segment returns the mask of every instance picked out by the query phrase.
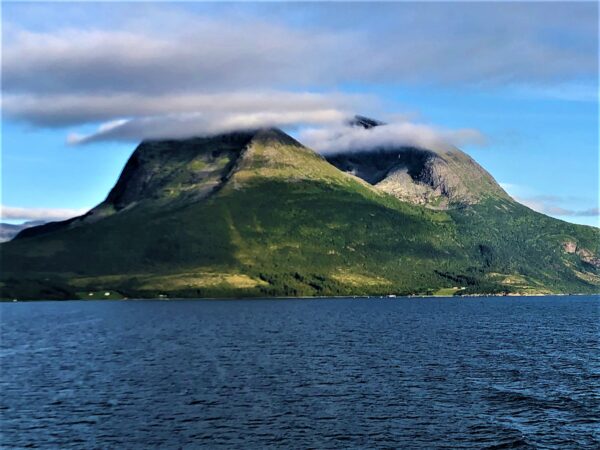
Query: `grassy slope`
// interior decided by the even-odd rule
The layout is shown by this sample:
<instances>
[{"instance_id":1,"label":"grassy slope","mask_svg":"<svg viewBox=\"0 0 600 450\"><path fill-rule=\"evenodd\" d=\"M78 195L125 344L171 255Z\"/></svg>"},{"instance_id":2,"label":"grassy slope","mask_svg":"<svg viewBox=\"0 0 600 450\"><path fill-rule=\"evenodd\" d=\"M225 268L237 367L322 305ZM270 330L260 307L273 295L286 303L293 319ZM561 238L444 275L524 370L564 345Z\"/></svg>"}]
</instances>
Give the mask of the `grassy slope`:
<instances>
[{"instance_id":1,"label":"grassy slope","mask_svg":"<svg viewBox=\"0 0 600 450\"><path fill-rule=\"evenodd\" d=\"M510 291L559 292L587 292L595 290L564 265L565 258L582 272L591 272L575 255L565 255L559 248L565 238L576 239L591 248L598 235L594 230L549 219L542 228L543 236L532 238L532 227L537 227L531 212L523 211L523 217L510 219L513 232L507 235L503 215L491 220L487 211L471 210L464 215L455 214L454 221L446 212L435 212L400 203L388 197L374 197L360 189L353 192L336 186L304 181L295 183L268 181L227 193L169 214L160 209L131 211L88 226L59 232L51 236L13 242L5 246L4 259L18 275L17 279L43 279L51 273L44 297L70 297L79 292L116 291L128 297L155 297L161 294L172 296L339 295L402 293L432 293L441 288L466 287L461 293ZM21 283L5 285L7 296L28 297ZM31 297L39 297L39 285L33 284ZM129 235L123 229L137 230ZM25 254L32 258L13 257ZM491 249L482 253L481 246Z\"/></svg>"},{"instance_id":2,"label":"grassy slope","mask_svg":"<svg viewBox=\"0 0 600 450\"><path fill-rule=\"evenodd\" d=\"M270 181L255 184L167 214L161 209L135 209L87 226L9 243L3 246L3 262L18 279L59 276L70 284L81 285L80 291L117 290L129 296L139 295L152 296L176 290L178 295L202 296L223 295L292 295L385 293L400 289L413 291L416 282L421 290L435 280L418 274L418 267L433 267L433 256L444 256L453 246L447 236L453 233L453 227L444 214L421 211L398 203L395 208L364 194L337 186L305 181L290 183ZM9 283L5 287L7 294L11 292ZM61 286L54 278L51 284ZM124 234L123 229L136 231Z\"/></svg>"},{"instance_id":3,"label":"grassy slope","mask_svg":"<svg viewBox=\"0 0 600 450\"><path fill-rule=\"evenodd\" d=\"M600 271L575 254L567 254L563 249L563 244L569 241L577 243L579 248L584 248L597 255L600 253L600 230L593 227L572 224L537 213L518 203L508 200L490 200L464 210L451 212L461 238L466 248L470 249L471 257L479 259L488 280L502 281L518 291L546 293L555 292L571 293L584 292L598 292L600 284Z\"/></svg>"},{"instance_id":4,"label":"grassy slope","mask_svg":"<svg viewBox=\"0 0 600 450\"><path fill-rule=\"evenodd\" d=\"M434 211L401 202L335 169L317 155L272 135L255 142L240 161L231 180L215 195L203 201L167 204L153 201L87 225L4 244L2 248L2 296L6 298L87 298L123 296L131 297L184 296L338 295L524 291L537 292L589 292L598 289L592 283L599 275L575 255L565 255L560 244L570 238L597 254L599 230L564 223L538 214L513 202L495 200L457 212Z\"/></svg>"}]
</instances>

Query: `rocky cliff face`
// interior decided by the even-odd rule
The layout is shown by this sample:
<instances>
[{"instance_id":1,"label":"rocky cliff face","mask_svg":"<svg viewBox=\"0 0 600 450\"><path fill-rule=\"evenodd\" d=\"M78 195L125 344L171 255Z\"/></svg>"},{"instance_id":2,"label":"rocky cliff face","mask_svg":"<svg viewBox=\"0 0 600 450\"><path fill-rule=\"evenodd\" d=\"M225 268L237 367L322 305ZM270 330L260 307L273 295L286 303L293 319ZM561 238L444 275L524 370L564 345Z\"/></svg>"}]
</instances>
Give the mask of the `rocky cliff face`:
<instances>
[{"instance_id":1,"label":"rocky cliff face","mask_svg":"<svg viewBox=\"0 0 600 450\"><path fill-rule=\"evenodd\" d=\"M170 202L179 199L200 199L209 195L220 187L254 136L252 132L239 132L204 138L198 138L176 141L151 141L140 144L128 161L118 181L100 207L105 208L112 208L117 211L133 206L142 201L154 200Z\"/></svg>"},{"instance_id":2,"label":"rocky cliff face","mask_svg":"<svg viewBox=\"0 0 600 450\"><path fill-rule=\"evenodd\" d=\"M446 209L452 207L476 204L482 200L489 197L509 199L507 195L490 174L465 153L456 148L446 149L425 149L410 147L399 147L339 153L328 155L327 160L339 169L363 179L377 188L404 201L437 209ZM358 116L349 124L369 129L378 126L386 126L381 122Z\"/></svg>"},{"instance_id":3,"label":"rocky cliff face","mask_svg":"<svg viewBox=\"0 0 600 450\"><path fill-rule=\"evenodd\" d=\"M572 241L564 241L563 244L563 251L568 254L575 254L580 257L581 261L582 261L596 268L600 268L600 257L596 256L593 252L585 248L580 247L576 242Z\"/></svg>"},{"instance_id":4,"label":"rocky cliff face","mask_svg":"<svg viewBox=\"0 0 600 450\"><path fill-rule=\"evenodd\" d=\"M248 131L224 134L216 136L181 140L149 141L142 142L135 150L126 164L117 182L104 201L82 216L60 222L54 222L22 231L16 238L29 237L54 231L67 227L71 228L98 221L141 204L151 203L165 208L203 199L219 189L223 184L234 166L252 140L256 133Z\"/></svg>"}]
</instances>

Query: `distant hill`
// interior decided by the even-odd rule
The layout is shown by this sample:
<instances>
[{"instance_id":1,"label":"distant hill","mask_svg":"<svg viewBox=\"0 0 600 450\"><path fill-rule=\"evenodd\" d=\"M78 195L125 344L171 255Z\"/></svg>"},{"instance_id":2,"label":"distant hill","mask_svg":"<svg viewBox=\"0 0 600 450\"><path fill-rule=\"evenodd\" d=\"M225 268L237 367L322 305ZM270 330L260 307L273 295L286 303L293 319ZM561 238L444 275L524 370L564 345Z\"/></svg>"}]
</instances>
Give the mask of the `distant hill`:
<instances>
[{"instance_id":1,"label":"distant hill","mask_svg":"<svg viewBox=\"0 0 600 450\"><path fill-rule=\"evenodd\" d=\"M322 157L278 129L261 129L193 139L144 142L137 147L107 199L84 216L27 229L0 247L2 297L25 299L279 296L419 294L530 293L596 293L600 287L599 229L567 223L539 214L512 200L480 166L459 150L399 149Z\"/></svg>"},{"instance_id":2,"label":"distant hill","mask_svg":"<svg viewBox=\"0 0 600 450\"><path fill-rule=\"evenodd\" d=\"M18 233L27 228L41 225L45 223L44 221L28 221L21 224L0 223L0 242L5 242L10 240L15 237Z\"/></svg>"}]
</instances>

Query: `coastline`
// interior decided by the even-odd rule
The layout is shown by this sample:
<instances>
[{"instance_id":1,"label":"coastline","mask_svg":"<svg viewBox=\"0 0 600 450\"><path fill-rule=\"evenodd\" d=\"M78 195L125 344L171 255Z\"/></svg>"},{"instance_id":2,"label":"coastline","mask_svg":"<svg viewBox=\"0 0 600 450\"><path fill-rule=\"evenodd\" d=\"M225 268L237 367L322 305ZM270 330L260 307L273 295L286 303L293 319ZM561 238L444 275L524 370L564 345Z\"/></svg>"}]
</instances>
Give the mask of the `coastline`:
<instances>
[{"instance_id":1,"label":"coastline","mask_svg":"<svg viewBox=\"0 0 600 450\"><path fill-rule=\"evenodd\" d=\"M49 302L73 302L77 301L84 302L96 301L107 302L144 301L161 301L165 302L174 301L241 301L264 300L321 300L325 299L338 300L346 299L363 300L389 300L391 301L399 299L448 299L502 297L526 297L530 298L545 297L568 297L581 296L600 297L600 292L594 293L562 293L544 294L512 293L500 294L496 293L486 294L444 295L392 295L382 296L376 295L344 296L288 296L262 297L258 296L252 297L170 297L163 296L159 297L135 298L101 298L87 299L83 298L63 299L6 299L0 298L0 303Z\"/></svg>"}]
</instances>

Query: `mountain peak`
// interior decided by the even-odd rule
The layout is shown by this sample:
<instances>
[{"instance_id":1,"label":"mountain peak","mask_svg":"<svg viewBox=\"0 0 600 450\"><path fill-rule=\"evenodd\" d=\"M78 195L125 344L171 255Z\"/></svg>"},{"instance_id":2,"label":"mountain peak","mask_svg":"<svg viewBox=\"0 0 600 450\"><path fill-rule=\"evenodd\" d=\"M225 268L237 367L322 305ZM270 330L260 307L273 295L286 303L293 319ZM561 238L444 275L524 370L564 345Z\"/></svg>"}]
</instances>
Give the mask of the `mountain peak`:
<instances>
[{"instance_id":1,"label":"mountain peak","mask_svg":"<svg viewBox=\"0 0 600 450\"><path fill-rule=\"evenodd\" d=\"M265 128L261 128L254 131L251 141L254 142L279 144L282 145L289 145L299 147L303 147L302 144L280 129L275 127L267 127Z\"/></svg>"},{"instance_id":2,"label":"mountain peak","mask_svg":"<svg viewBox=\"0 0 600 450\"><path fill-rule=\"evenodd\" d=\"M312 150L304 146L279 128L266 127L249 130L229 132L207 137L196 137L178 140L148 140L140 143L129 158L116 183L104 201L82 216L25 230L19 237L27 237L66 227L74 227L83 224L96 222L120 212L145 204L165 210L198 202L219 192L229 184L236 190L253 181L278 180L286 182L323 178L342 184L350 180L346 174L341 173Z\"/></svg>"},{"instance_id":3,"label":"mountain peak","mask_svg":"<svg viewBox=\"0 0 600 450\"><path fill-rule=\"evenodd\" d=\"M488 172L465 153L457 148L419 148L411 146L399 145L395 147L354 149L325 156L327 160L339 169L358 177L379 189L405 201L430 207L436 209L446 209L452 207L478 203L484 199L490 197L507 199L509 197ZM356 114L347 124L353 127L359 127L367 130L387 124L383 122Z\"/></svg>"},{"instance_id":4,"label":"mountain peak","mask_svg":"<svg viewBox=\"0 0 600 450\"><path fill-rule=\"evenodd\" d=\"M253 145L289 145L301 147L299 143L278 128L260 128L250 130L236 131L205 137L197 137L180 140L143 141L132 154L115 186L109 194L104 204L119 210L140 201L149 200L160 200L171 201L183 198L201 199L216 191L230 177L230 173L239 163L244 153Z\"/></svg>"},{"instance_id":5,"label":"mountain peak","mask_svg":"<svg viewBox=\"0 0 600 450\"><path fill-rule=\"evenodd\" d=\"M455 293L524 292L591 292L600 286L598 232L542 216L509 199L486 172L460 150L442 152L404 147L338 154L330 162L275 127L192 139L143 142L137 147L108 198L85 216L26 229L13 240L2 245L0 254L8 270L0 275L1 298L88 298L100 291L131 298L168 296L173 297L345 295L395 293L431 293L441 289ZM443 209L460 203L465 207L436 212L407 202Z\"/></svg>"},{"instance_id":6,"label":"mountain peak","mask_svg":"<svg viewBox=\"0 0 600 450\"><path fill-rule=\"evenodd\" d=\"M361 127L366 129L370 129L378 126L385 125L385 123L365 116L359 115L355 115L353 118L347 121L347 124L353 127Z\"/></svg>"}]
</instances>

